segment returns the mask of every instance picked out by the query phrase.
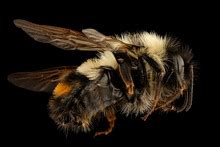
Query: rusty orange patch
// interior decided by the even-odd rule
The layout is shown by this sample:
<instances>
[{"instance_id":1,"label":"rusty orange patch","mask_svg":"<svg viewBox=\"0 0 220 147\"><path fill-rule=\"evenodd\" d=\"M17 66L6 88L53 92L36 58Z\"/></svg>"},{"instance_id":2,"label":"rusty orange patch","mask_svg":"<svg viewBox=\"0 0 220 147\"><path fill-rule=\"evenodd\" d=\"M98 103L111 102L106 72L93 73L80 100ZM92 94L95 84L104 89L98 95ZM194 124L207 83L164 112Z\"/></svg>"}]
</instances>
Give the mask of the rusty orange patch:
<instances>
[{"instance_id":1,"label":"rusty orange patch","mask_svg":"<svg viewBox=\"0 0 220 147\"><path fill-rule=\"evenodd\" d=\"M59 83L56 87L53 92L54 96L59 97L59 96L67 94L71 91L72 88L73 87L65 83L60 82L62 83Z\"/></svg>"}]
</instances>

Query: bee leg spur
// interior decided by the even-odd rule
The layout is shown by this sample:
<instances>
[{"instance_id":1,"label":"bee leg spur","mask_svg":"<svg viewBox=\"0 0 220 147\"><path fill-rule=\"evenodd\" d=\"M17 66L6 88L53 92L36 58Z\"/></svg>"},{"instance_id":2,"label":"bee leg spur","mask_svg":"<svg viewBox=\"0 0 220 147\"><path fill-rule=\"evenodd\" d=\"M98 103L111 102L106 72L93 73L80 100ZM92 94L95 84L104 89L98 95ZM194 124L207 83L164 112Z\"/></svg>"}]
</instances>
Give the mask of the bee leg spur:
<instances>
[{"instance_id":1,"label":"bee leg spur","mask_svg":"<svg viewBox=\"0 0 220 147\"><path fill-rule=\"evenodd\" d=\"M112 132L113 127L114 128L116 117L114 112L112 113L113 112L108 113L107 111L106 116L107 120L109 124L109 126L106 130L98 132L95 133L94 137L102 135L107 135Z\"/></svg>"}]
</instances>

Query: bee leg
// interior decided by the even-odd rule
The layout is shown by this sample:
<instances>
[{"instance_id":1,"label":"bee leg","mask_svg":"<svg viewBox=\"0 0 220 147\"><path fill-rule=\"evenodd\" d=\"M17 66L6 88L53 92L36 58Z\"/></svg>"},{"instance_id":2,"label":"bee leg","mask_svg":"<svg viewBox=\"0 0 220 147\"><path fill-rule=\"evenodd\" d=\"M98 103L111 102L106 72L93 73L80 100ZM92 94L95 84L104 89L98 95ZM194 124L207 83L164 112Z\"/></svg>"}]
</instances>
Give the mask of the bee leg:
<instances>
[{"instance_id":1,"label":"bee leg","mask_svg":"<svg viewBox=\"0 0 220 147\"><path fill-rule=\"evenodd\" d=\"M165 111L170 111L168 110L175 111L176 111L176 109L173 105L172 107L170 106L172 102L173 102L180 96L181 92L179 89L178 91L176 91L173 95L166 98L166 102L164 102L161 104L159 104L161 105L157 107L156 110L161 109L163 109Z\"/></svg>"},{"instance_id":2,"label":"bee leg","mask_svg":"<svg viewBox=\"0 0 220 147\"><path fill-rule=\"evenodd\" d=\"M119 74L121 77L126 87L128 96L128 99L131 100L134 95L135 90L134 89L134 84L131 74L131 70L128 65L127 63L121 63L119 66L118 70Z\"/></svg>"},{"instance_id":3,"label":"bee leg","mask_svg":"<svg viewBox=\"0 0 220 147\"><path fill-rule=\"evenodd\" d=\"M183 90L184 89L180 88L176 91L170 96L165 98L166 100L167 101L161 104L160 105L160 106L156 108L156 110L161 108L162 109L165 111L170 111L168 110L172 111L183 112L181 111L185 110L188 104L189 98L189 93L188 91L184 92L184 98L185 98L182 106L181 106L177 108L174 106L173 105L171 109L171 106L170 106L172 102L174 102L177 98L181 96L183 92Z\"/></svg>"},{"instance_id":4,"label":"bee leg","mask_svg":"<svg viewBox=\"0 0 220 147\"><path fill-rule=\"evenodd\" d=\"M162 110L165 112L176 111L175 105L174 107L172 104L168 104L168 105L165 106L167 107L163 107Z\"/></svg>"},{"instance_id":5,"label":"bee leg","mask_svg":"<svg viewBox=\"0 0 220 147\"><path fill-rule=\"evenodd\" d=\"M155 93L154 102L153 100L152 106L150 111L146 112L142 118L145 122L146 121L150 114L151 115L156 109L157 105L159 101L160 96L159 98L160 95L161 83L160 81L158 84L158 87Z\"/></svg>"},{"instance_id":6,"label":"bee leg","mask_svg":"<svg viewBox=\"0 0 220 147\"><path fill-rule=\"evenodd\" d=\"M156 95L152 104L151 110L144 114L145 115L141 118L145 121L146 121L150 114L151 115L156 109L157 105L159 101L159 95L156 94ZM157 93L159 93L158 91Z\"/></svg>"},{"instance_id":7,"label":"bee leg","mask_svg":"<svg viewBox=\"0 0 220 147\"><path fill-rule=\"evenodd\" d=\"M189 95L191 95L188 91L184 92L184 100L183 104L179 107L176 107L171 104L173 102L182 94L182 90L180 88L179 90L175 92L172 96L168 97L166 102L156 109L162 108L160 109L163 109L163 111L173 111L182 112L184 110L188 111L186 109L188 106L190 102L188 101L192 101L189 99L191 99Z\"/></svg>"},{"instance_id":8,"label":"bee leg","mask_svg":"<svg viewBox=\"0 0 220 147\"><path fill-rule=\"evenodd\" d=\"M166 107L173 102L181 95L183 94L184 96L184 101L182 105L183 106L177 107L176 106L175 111L180 112L185 111L183 110L187 111L189 110L192 104L193 90L193 80L194 76L193 71L193 65L190 65L189 70L187 73L189 73L189 79L186 81L189 81L189 86L187 86L185 81L183 77L184 77L184 73L183 66L179 66L181 67L177 66L182 64L178 63L181 61L177 56L177 61L175 65L176 76L177 78L178 84L180 87L171 97L165 98L167 99L166 103L159 107L166 110Z\"/></svg>"},{"instance_id":9,"label":"bee leg","mask_svg":"<svg viewBox=\"0 0 220 147\"><path fill-rule=\"evenodd\" d=\"M162 62L157 57L150 54L146 54L142 56L143 60L147 61L148 63L153 69L157 74L156 75L157 81L155 85L155 91L154 98L151 109L150 111L146 112L142 118L145 122L147 120L148 116L154 112L156 107L157 107L158 102L159 102L161 91L161 83L165 74L165 70Z\"/></svg>"},{"instance_id":10,"label":"bee leg","mask_svg":"<svg viewBox=\"0 0 220 147\"><path fill-rule=\"evenodd\" d=\"M114 111L107 111L105 115L109 124L109 126L106 130L98 132L95 133L94 137L102 135L107 135L112 132L113 127L114 128L116 117Z\"/></svg>"},{"instance_id":11,"label":"bee leg","mask_svg":"<svg viewBox=\"0 0 220 147\"><path fill-rule=\"evenodd\" d=\"M180 87L172 96L166 98L166 102L163 103L165 104L161 104L157 109L161 108L162 109L165 111L174 111L181 112L185 110L186 111L188 111L190 108L192 104L193 90L193 80L194 76L193 69L193 65L190 65L189 70L190 71L186 73L189 73L189 79L188 79L190 84L189 85L189 86L184 85L185 81L182 77L181 79L181 74L183 78L183 74L185 73L177 73L176 71L177 80ZM169 105L177 99L182 93L184 94L184 98L185 98L183 103L182 106L178 107L176 107L172 106L172 107L173 108L169 109L170 106ZM177 71L182 71L178 69L180 69L183 67L181 67L176 66L179 64L176 64L175 69ZM187 89L187 91L183 91Z\"/></svg>"}]
</instances>

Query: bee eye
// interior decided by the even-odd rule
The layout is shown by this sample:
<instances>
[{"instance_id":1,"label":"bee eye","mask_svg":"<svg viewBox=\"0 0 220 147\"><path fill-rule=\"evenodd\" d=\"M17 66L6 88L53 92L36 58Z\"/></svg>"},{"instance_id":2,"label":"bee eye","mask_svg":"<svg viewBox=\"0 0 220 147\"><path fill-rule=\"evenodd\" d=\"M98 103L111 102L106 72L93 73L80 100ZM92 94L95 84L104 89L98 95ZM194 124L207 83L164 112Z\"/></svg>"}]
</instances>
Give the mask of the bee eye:
<instances>
[{"instance_id":1,"label":"bee eye","mask_svg":"<svg viewBox=\"0 0 220 147\"><path fill-rule=\"evenodd\" d=\"M116 60L119 62L117 63L123 63L124 61L124 59L120 58Z\"/></svg>"}]
</instances>

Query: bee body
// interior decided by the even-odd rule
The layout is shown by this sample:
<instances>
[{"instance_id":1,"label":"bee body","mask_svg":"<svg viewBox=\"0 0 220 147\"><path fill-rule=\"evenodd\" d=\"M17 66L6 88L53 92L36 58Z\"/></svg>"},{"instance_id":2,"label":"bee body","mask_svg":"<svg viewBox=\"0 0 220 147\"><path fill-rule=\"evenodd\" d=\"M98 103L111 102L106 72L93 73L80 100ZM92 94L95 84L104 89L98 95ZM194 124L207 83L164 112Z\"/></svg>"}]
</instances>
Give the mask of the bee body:
<instances>
[{"instance_id":1,"label":"bee body","mask_svg":"<svg viewBox=\"0 0 220 147\"><path fill-rule=\"evenodd\" d=\"M154 33L143 32L131 34L127 33L120 36L106 36L93 29L86 29L79 32L67 29L56 27L36 24L22 20L15 20L15 25L20 28L37 41L54 45L62 49L68 50L95 51L99 52L98 57L89 59L76 68L72 67L63 67L55 68L34 72L28 72L16 73L9 75L8 79L14 84L20 87L34 91L40 91L52 93L49 103L50 116L56 123L61 128L65 130L82 131L86 132L91 130L93 122L102 112L109 123L109 128L105 131L96 133L95 135L107 134L111 132L114 126L115 120L115 113L119 111L126 115L134 114L137 116L142 116L145 121L150 114L157 110L166 111L188 111L192 103L194 74L191 50L184 46L174 39L168 36L162 37ZM183 99L183 104L178 106L176 104L177 99Z\"/></svg>"}]
</instances>

